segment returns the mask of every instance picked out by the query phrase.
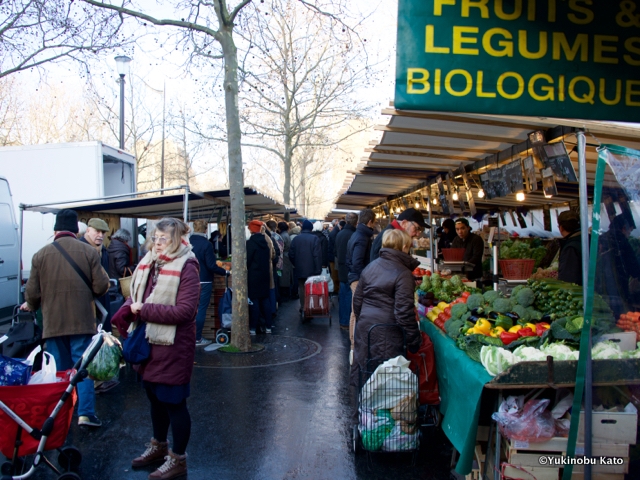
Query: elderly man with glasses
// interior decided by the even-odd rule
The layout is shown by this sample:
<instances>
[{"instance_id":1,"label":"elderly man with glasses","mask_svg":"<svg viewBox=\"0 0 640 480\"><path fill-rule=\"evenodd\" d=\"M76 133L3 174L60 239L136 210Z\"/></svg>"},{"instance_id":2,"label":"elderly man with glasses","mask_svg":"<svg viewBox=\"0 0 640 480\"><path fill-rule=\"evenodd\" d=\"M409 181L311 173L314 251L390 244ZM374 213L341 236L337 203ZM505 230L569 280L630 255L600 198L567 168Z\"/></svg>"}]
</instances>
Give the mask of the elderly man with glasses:
<instances>
[{"instance_id":1,"label":"elderly man with glasses","mask_svg":"<svg viewBox=\"0 0 640 480\"><path fill-rule=\"evenodd\" d=\"M380 250L382 246L382 236L386 230L398 229L406 232L410 237L415 238L420 237L426 228L430 228L430 226L426 224L422 215L419 211L413 208L408 208L401 213L391 222L387 226L375 239L371 249L370 260L372 261L378 258Z\"/></svg>"}]
</instances>

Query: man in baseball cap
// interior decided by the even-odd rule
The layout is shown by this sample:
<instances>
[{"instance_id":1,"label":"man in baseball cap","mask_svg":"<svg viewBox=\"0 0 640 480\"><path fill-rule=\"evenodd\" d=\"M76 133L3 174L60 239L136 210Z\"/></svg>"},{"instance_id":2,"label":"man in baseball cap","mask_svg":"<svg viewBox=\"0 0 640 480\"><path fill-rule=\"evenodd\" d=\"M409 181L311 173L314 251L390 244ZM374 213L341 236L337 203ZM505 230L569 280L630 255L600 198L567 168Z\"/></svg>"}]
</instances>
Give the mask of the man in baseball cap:
<instances>
[{"instance_id":1,"label":"man in baseball cap","mask_svg":"<svg viewBox=\"0 0 640 480\"><path fill-rule=\"evenodd\" d=\"M382 246L382 236L385 230L398 229L405 231L410 237L415 238L421 236L425 229L430 228L429 224L426 224L422 215L419 211L413 208L408 208L398 215L374 240L371 251L370 260L373 261L379 257L379 252Z\"/></svg>"}]
</instances>

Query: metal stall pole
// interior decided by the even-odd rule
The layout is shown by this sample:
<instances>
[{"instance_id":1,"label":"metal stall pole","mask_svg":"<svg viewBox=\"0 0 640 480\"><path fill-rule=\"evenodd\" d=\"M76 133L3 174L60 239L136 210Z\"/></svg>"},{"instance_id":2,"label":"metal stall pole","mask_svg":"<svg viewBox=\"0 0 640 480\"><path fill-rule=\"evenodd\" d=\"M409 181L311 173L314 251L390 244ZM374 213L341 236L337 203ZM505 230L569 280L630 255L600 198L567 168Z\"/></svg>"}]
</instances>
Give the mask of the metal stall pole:
<instances>
[{"instance_id":1,"label":"metal stall pole","mask_svg":"<svg viewBox=\"0 0 640 480\"><path fill-rule=\"evenodd\" d=\"M24 302L21 301L21 294L23 286L23 279L22 270L23 262L22 264L23 244L23 226L24 204L19 204L20 214L20 219L19 230L20 228L19 237L19 262L18 269L19 269L18 276L18 283L17 304L20 305Z\"/></svg>"},{"instance_id":2,"label":"metal stall pole","mask_svg":"<svg viewBox=\"0 0 640 480\"><path fill-rule=\"evenodd\" d=\"M188 224L188 206L190 189L189 191L189 185L185 185L184 190L185 188L184 197L184 210L183 214L184 222Z\"/></svg>"},{"instance_id":3,"label":"metal stall pole","mask_svg":"<svg viewBox=\"0 0 640 480\"><path fill-rule=\"evenodd\" d=\"M582 259L583 297L584 308L586 309L588 298L587 299L589 271L589 226L586 165L586 142L584 131L580 130L576 132L578 151L580 199L580 219L581 225ZM591 347L591 335L590 333L586 357L585 384L585 453L585 458L592 458L592 370ZM591 465L587 462L584 466L584 476L585 480L591 480ZM595 204L592 208L598 208Z\"/></svg>"},{"instance_id":4,"label":"metal stall pole","mask_svg":"<svg viewBox=\"0 0 640 480\"><path fill-rule=\"evenodd\" d=\"M432 220L432 209L431 204L428 200L428 220L430 228L429 227L430 241L430 246L431 268L431 272L435 274L435 264L434 255L435 257L434 238Z\"/></svg>"},{"instance_id":5,"label":"metal stall pole","mask_svg":"<svg viewBox=\"0 0 640 480\"><path fill-rule=\"evenodd\" d=\"M493 269L493 286L495 291L498 291L498 281L499 277L498 272L498 256L499 252L497 244L494 242L492 250L493 256L492 262L493 266L492 271ZM499 226L498 229L498 238L499 236Z\"/></svg>"}]
</instances>

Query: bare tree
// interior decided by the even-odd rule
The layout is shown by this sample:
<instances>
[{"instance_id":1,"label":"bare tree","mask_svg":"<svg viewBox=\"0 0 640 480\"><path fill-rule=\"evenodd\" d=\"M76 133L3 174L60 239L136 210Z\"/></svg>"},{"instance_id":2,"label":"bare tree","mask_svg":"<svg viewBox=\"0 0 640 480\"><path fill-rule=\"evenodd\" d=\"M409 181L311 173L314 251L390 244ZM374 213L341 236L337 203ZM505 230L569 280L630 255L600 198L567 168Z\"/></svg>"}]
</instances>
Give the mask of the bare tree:
<instances>
[{"instance_id":1,"label":"bare tree","mask_svg":"<svg viewBox=\"0 0 640 480\"><path fill-rule=\"evenodd\" d=\"M23 103L18 97L15 79L10 78L0 79L0 146L6 146L18 144L19 129L21 117L21 113L24 109Z\"/></svg>"},{"instance_id":2,"label":"bare tree","mask_svg":"<svg viewBox=\"0 0 640 480\"><path fill-rule=\"evenodd\" d=\"M127 44L131 39L121 34L122 19L114 12L106 11L96 12L81 3L65 0L11 0L0 2L0 78L24 70L36 68L46 63L69 59L73 59L86 65L87 59L93 57L100 52Z\"/></svg>"},{"instance_id":3,"label":"bare tree","mask_svg":"<svg viewBox=\"0 0 640 480\"><path fill-rule=\"evenodd\" d=\"M308 4L283 0L272 0L268 5L259 9L259 14L251 17L239 32L249 44L249 51L242 65L243 79L247 86L242 93L242 121L246 129L243 145L265 149L280 160L283 182L281 191L285 204L293 204L305 212L305 186L312 178L307 177L308 167L320 159L319 151L338 144L369 126L362 116L371 107L354 96L355 91L370 82L373 72L366 59L363 40L359 38L356 32L334 18L328 19L326 12ZM332 9L344 10L344 4L339 0L331 2ZM251 141L251 136L260 142Z\"/></svg>"}]
</instances>

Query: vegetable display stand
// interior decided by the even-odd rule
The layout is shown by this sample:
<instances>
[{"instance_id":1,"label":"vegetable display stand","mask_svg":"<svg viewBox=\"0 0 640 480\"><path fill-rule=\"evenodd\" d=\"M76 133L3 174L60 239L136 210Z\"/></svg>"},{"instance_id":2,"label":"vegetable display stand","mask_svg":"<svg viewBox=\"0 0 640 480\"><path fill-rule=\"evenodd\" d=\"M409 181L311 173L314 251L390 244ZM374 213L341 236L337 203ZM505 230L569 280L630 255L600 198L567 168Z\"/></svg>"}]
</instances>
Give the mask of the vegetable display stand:
<instances>
[{"instance_id":1,"label":"vegetable display stand","mask_svg":"<svg viewBox=\"0 0 640 480\"><path fill-rule=\"evenodd\" d=\"M462 248L443 248L441 251L443 255L445 262L459 262L463 261L464 254L466 249Z\"/></svg>"},{"instance_id":2,"label":"vegetable display stand","mask_svg":"<svg viewBox=\"0 0 640 480\"><path fill-rule=\"evenodd\" d=\"M531 277L535 263L535 259L511 259L509 260L499 260L500 267L503 277L508 280L525 280Z\"/></svg>"}]
</instances>

